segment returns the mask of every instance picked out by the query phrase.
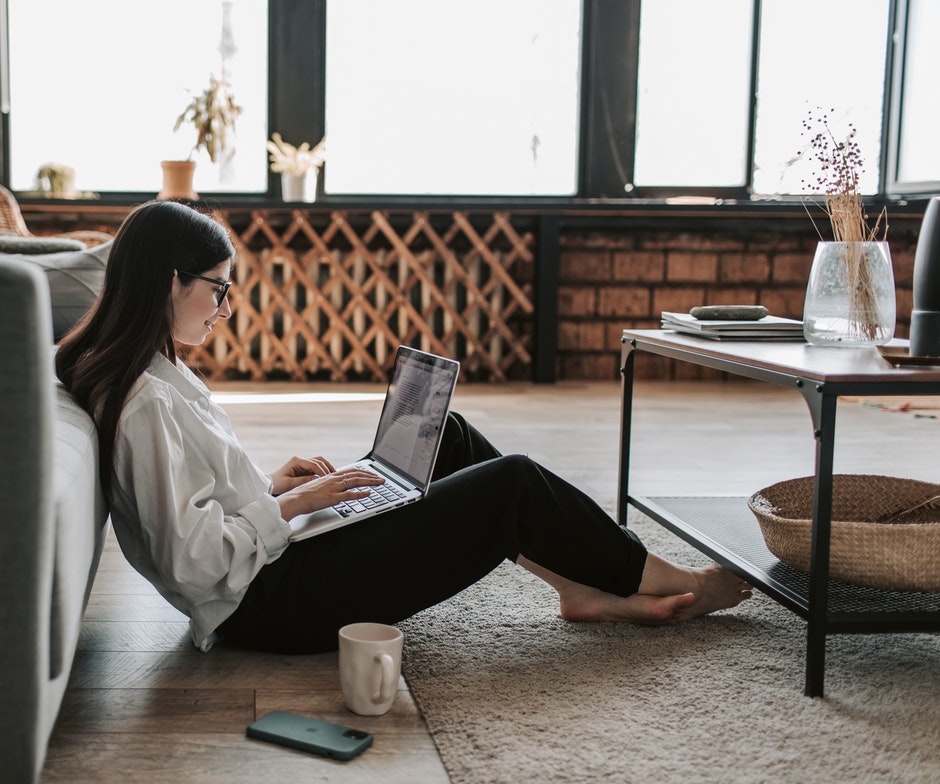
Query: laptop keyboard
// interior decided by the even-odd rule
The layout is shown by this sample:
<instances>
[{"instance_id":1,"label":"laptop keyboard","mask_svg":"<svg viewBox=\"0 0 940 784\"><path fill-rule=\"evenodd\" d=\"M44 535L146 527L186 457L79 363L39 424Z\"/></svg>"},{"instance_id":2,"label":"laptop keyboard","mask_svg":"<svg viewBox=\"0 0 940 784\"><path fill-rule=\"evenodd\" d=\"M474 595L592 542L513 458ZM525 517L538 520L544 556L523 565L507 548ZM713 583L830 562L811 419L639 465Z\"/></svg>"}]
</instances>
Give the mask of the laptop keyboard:
<instances>
[{"instance_id":1,"label":"laptop keyboard","mask_svg":"<svg viewBox=\"0 0 940 784\"><path fill-rule=\"evenodd\" d=\"M345 518L352 514L391 504L404 498L406 494L404 490L386 481L386 483L378 486L365 486L358 488L350 488L350 490L370 490L370 495L365 498L342 502L332 507Z\"/></svg>"}]
</instances>

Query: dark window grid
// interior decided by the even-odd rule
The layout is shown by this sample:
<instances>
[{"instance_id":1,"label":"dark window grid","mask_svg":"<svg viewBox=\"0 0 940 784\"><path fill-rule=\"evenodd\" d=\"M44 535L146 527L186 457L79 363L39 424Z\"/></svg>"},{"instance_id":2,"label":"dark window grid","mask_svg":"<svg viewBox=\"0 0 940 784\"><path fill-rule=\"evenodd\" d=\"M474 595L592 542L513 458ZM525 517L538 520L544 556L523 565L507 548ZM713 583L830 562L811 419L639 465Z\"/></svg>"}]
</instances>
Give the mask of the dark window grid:
<instances>
[{"instance_id":1,"label":"dark window grid","mask_svg":"<svg viewBox=\"0 0 940 784\"><path fill-rule=\"evenodd\" d=\"M657 200L672 196L703 195L729 201L746 201L751 197L752 165L748 165L744 183L732 188L633 187L640 12L641 0L583 0L582 96L578 194L571 199L560 197L478 198L470 201L543 204L590 199L618 200ZM325 131L325 104L326 0L270 0L268 126L288 138L321 138ZM940 191L940 182L900 182L897 178L903 86L904 48L909 0L892 0L885 63L885 103L879 192L875 200ZM0 181L8 185L10 156L7 47L7 0L0 0L0 142ZM761 0L754 0L747 160L753 163L758 64ZM267 192L256 196L213 194L213 198L239 202L280 197L280 179L269 170ZM451 196L399 197L410 202L448 202ZM328 163L318 181L318 199L325 199L324 182L328 176ZM139 198L139 194L112 194L111 199ZM376 196L364 196L363 201L375 201ZM896 29L901 46L894 45ZM343 202L358 201L345 196Z\"/></svg>"}]
</instances>

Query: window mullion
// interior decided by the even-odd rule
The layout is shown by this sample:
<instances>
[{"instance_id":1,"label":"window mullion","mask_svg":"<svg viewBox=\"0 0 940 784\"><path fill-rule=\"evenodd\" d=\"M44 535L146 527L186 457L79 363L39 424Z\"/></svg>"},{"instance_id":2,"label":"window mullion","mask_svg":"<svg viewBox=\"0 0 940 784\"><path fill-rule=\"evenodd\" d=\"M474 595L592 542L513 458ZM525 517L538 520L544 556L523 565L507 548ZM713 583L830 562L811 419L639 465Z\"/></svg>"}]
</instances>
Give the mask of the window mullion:
<instances>
[{"instance_id":1,"label":"window mullion","mask_svg":"<svg viewBox=\"0 0 940 784\"><path fill-rule=\"evenodd\" d=\"M895 189L897 184L900 131L901 103L903 99L903 56L906 39L907 1L891 0L890 23L888 28L882 127L882 152L879 170L879 194L891 194Z\"/></svg>"},{"instance_id":2,"label":"window mullion","mask_svg":"<svg viewBox=\"0 0 940 784\"><path fill-rule=\"evenodd\" d=\"M637 77L638 71L640 0L627 0L623 2L604 2L600 0L585 0L584 48L582 54L583 73L581 153L580 195L590 198L623 198L632 189L634 166Z\"/></svg>"},{"instance_id":3,"label":"window mullion","mask_svg":"<svg viewBox=\"0 0 940 784\"><path fill-rule=\"evenodd\" d=\"M757 114L757 101L759 81L760 36L761 26L762 0L754 0L752 19L750 72L750 80L748 114L748 128L745 178L744 189L749 194L753 194L753 182L755 163Z\"/></svg>"},{"instance_id":4,"label":"window mullion","mask_svg":"<svg viewBox=\"0 0 940 784\"><path fill-rule=\"evenodd\" d=\"M326 0L270 0L269 91L269 133L279 132L285 140L297 145L306 141L313 145L321 139L325 132L325 118ZM268 188L270 192L280 188L279 176L269 171ZM322 192L322 176L317 185Z\"/></svg>"}]
</instances>

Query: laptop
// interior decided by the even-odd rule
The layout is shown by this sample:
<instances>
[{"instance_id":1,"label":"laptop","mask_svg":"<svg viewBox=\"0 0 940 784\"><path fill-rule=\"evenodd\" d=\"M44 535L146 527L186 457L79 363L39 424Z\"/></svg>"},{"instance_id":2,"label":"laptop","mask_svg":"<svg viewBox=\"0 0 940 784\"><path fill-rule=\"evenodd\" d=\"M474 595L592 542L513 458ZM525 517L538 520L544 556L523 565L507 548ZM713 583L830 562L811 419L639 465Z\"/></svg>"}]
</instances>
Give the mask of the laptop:
<instances>
[{"instance_id":1,"label":"laptop","mask_svg":"<svg viewBox=\"0 0 940 784\"><path fill-rule=\"evenodd\" d=\"M397 352L393 374L389 384L371 451L353 466L378 473L386 479L385 484L371 488L370 497L338 504L309 514L296 516L291 522L291 541L298 541L366 519L403 505L421 500L429 487L459 371L459 362L401 345Z\"/></svg>"}]
</instances>

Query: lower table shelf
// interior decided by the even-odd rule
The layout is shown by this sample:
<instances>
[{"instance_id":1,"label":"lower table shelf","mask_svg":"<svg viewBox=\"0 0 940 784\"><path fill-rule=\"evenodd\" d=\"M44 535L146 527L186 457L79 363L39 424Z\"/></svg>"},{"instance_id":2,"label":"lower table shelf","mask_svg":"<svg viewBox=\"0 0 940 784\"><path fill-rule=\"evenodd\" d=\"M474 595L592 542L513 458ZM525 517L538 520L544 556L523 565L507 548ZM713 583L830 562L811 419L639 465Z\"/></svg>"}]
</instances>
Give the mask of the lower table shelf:
<instances>
[{"instance_id":1,"label":"lower table shelf","mask_svg":"<svg viewBox=\"0 0 940 784\"><path fill-rule=\"evenodd\" d=\"M655 497L629 496L628 502L721 564L742 574L756 587L806 619L809 612L809 580L807 575L782 563L766 548L758 523L748 508L746 498L726 496L679 496ZM834 632L926 631L940 629L940 593L899 592L878 590L829 581L827 631Z\"/></svg>"}]
</instances>

